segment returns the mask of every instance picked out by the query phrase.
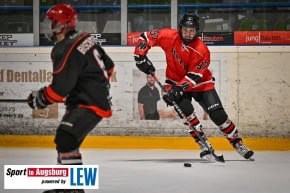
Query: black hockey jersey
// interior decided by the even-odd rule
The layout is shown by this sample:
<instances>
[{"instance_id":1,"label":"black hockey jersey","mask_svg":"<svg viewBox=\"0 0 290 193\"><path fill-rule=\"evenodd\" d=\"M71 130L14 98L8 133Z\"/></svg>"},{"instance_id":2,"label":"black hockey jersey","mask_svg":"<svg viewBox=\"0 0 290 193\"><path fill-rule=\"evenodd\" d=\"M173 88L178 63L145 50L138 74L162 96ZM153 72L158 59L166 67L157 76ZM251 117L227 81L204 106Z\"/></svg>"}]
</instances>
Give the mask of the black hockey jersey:
<instances>
[{"instance_id":1,"label":"black hockey jersey","mask_svg":"<svg viewBox=\"0 0 290 193\"><path fill-rule=\"evenodd\" d=\"M52 50L51 55L53 66L53 77L52 82L49 86L45 88L44 95L47 100L51 103L60 102L64 102L68 109L76 107L87 108L92 110L98 115L102 117L110 117L112 113L110 102L110 96L109 92L110 86L109 81L114 69L114 63L101 46L97 44L94 38L87 33L72 31L66 35L65 39L55 44Z\"/></svg>"}]
</instances>

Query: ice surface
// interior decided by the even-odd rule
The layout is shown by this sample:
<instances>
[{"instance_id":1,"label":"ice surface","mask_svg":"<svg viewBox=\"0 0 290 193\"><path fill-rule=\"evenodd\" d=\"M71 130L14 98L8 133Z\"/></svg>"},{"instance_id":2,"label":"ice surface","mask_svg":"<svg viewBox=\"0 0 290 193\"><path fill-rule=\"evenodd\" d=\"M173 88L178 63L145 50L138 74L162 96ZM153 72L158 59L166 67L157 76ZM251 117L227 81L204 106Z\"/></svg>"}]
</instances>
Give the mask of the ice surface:
<instances>
[{"instance_id":1,"label":"ice surface","mask_svg":"<svg viewBox=\"0 0 290 193\"><path fill-rule=\"evenodd\" d=\"M100 189L96 190L86 190L86 193L192 193L200 193L204 192L211 193L286 193L290 192L290 151L259 151L255 152L255 161L248 161L243 159L235 151L217 151L216 154L223 154L226 162L222 163L217 162L213 163L202 163L199 158L199 151L177 150L135 150L81 149L83 157L84 164L99 165L100 170L99 183ZM0 192L7 193L39 193L43 190L3 190L3 165L13 164L22 165L34 165L56 164L56 153L54 149L16 148L0 148L1 173ZM192 163L192 167L183 167L184 162L188 162Z\"/></svg>"}]
</instances>

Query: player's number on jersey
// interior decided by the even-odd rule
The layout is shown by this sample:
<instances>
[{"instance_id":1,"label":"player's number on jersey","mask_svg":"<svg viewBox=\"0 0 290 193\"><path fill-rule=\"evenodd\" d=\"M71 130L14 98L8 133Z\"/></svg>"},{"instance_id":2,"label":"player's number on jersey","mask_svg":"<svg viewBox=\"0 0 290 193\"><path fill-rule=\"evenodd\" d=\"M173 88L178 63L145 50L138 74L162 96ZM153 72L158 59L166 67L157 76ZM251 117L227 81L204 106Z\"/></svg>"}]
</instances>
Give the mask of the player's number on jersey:
<instances>
[{"instance_id":1,"label":"player's number on jersey","mask_svg":"<svg viewBox=\"0 0 290 193\"><path fill-rule=\"evenodd\" d=\"M105 65L102 59L101 58L100 54L99 53L95 48L93 52L93 53L96 60L99 66L102 70L105 77L108 79L108 75L107 71L105 67Z\"/></svg>"},{"instance_id":2,"label":"player's number on jersey","mask_svg":"<svg viewBox=\"0 0 290 193\"><path fill-rule=\"evenodd\" d=\"M201 63L196 66L197 71L198 70L202 70L208 67L209 63L204 61L201 62Z\"/></svg>"}]
</instances>

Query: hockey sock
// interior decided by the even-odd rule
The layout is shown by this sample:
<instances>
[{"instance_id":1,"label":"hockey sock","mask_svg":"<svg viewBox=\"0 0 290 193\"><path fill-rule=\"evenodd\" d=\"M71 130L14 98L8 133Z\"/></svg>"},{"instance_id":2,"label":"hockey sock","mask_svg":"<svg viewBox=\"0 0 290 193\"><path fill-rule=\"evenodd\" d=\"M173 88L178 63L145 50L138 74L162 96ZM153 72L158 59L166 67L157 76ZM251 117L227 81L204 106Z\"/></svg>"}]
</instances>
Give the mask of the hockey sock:
<instances>
[{"instance_id":1,"label":"hockey sock","mask_svg":"<svg viewBox=\"0 0 290 193\"><path fill-rule=\"evenodd\" d=\"M228 119L226 122L219 126L220 129L224 135L228 139L231 144L232 144L237 141L241 140L239 136L239 132L238 132L237 128L232 121Z\"/></svg>"},{"instance_id":2,"label":"hockey sock","mask_svg":"<svg viewBox=\"0 0 290 193\"><path fill-rule=\"evenodd\" d=\"M58 154L58 156L57 160L58 164L63 165L82 165L82 158L81 154L77 151L73 152L62 152Z\"/></svg>"},{"instance_id":3,"label":"hockey sock","mask_svg":"<svg viewBox=\"0 0 290 193\"><path fill-rule=\"evenodd\" d=\"M183 124L187 125L190 124L189 130L188 128L190 134L195 140L198 144L200 144L199 142L200 140L196 133L190 128L193 127L194 127L200 136L206 140L206 137L203 131L202 130L202 126L200 122L197 117L196 117L193 112L193 114L191 114L191 115L187 117L187 121Z\"/></svg>"}]
</instances>

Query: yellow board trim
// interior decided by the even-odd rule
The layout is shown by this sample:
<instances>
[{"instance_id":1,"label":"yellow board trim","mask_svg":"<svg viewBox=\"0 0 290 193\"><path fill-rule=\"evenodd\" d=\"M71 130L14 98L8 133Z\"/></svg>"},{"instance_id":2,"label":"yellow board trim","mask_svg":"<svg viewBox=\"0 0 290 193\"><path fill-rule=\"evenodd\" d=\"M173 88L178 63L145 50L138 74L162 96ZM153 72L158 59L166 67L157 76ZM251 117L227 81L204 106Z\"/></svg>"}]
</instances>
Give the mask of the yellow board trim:
<instances>
[{"instance_id":1,"label":"yellow board trim","mask_svg":"<svg viewBox=\"0 0 290 193\"><path fill-rule=\"evenodd\" d=\"M112 149L169 149L192 150L197 150L198 148L197 144L192 141L194 140L190 137L163 137L141 136L87 136L82 145L81 148L89 148ZM33 148L55 148L54 140L54 136L34 135L0 135L0 147ZM285 151L290 150L290 138L244 138L243 140L247 145L249 147L254 150ZM233 149L226 139L222 137L209 137L210 141L216 150L231 150Z\"/></svg>"}]
</instances>

